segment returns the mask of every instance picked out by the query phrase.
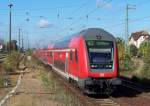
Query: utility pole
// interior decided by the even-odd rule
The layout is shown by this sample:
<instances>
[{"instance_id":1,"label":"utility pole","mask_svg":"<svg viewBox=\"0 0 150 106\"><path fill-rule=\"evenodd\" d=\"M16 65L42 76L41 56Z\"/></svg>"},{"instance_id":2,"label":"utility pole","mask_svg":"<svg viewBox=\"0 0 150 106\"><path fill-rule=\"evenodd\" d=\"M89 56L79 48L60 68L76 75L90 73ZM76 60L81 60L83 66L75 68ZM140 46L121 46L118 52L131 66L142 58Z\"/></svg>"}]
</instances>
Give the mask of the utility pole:
<instances>
[{"instance_id":1,"label":"utility pole","mask_svg":"<svg viewBox=\"0 0 150 106\"><path fill-rule=\"evenodd\" d=\"M20 42L20 37L21 29L19 27L19 50L18 48L19 52L21 47Z\"/></svg>"},{"instance_id":2,"label":"utility pole","mask_svg":"<svg viewBox=\"0 0 150 106\"><path fill-rule=\"evenodd\" d=\"M10 9L9 14L9 52L11 55L11 9L13 5L11 2L9 5L8 5Z\"/></svg>"},{"instance_id":3,"label":"utility pole","mask_svg":"<svg viewBox=\"0 0 150 106\"><path fill-rule=\"evenodd\" d=\"M24 39L22 34L22 53L24 49Z\"/></svg>"},{"instance_id":4,"label":"utility pole","mask_svg":"<svg viewBox=\"0 0 150 106\"><path fill-rule=\"evenodd\" d=\"M29 41L29 37L27 40L28 40L28 51L30 48Z\"/></svg>"},{"instance_id":5,"label":"utility pole","mask_svg":"<svg viewBox=\"0 0 150 106\"><path fill-rule=\"evenodd\" d=\"M29 40L28 31L27 34L27 47L29 51L30 45L29 44Z\"/></svg>"},{"instance_id":6,"label":"utility pole","mask_svg":"<svg viewBox=\"0 0 150 106\"><path fill-rule=\"evenodd\" d=\"M89 15L86 15L87 23L87 29L88 27L88 21Z\"/></svg>"},{"instance_id":7,"label":"utility pole","mask_svg":"<svg viewBox=\"0 0 150 106\"><path fill-rule=\"evenodd\" d=\"M125 26L125 33L126 37L125 42L125 51L128 52L129 56L130 54L130 46L127 50L127 46L129 42L129 12L127 12L131 9L136 9L135 6L136 5L132 5L128 4L126 6L126 13Z\"/></svg>"}]
</instances>

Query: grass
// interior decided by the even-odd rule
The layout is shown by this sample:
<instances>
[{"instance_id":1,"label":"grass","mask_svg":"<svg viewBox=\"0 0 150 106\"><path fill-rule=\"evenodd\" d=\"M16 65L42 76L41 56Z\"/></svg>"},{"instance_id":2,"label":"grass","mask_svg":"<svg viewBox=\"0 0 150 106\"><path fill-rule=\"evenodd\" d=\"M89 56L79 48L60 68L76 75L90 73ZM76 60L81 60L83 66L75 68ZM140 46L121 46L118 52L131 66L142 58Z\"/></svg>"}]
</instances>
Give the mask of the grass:
<instances>
[{"instance_id":1,"label":"grass","mask_svg":"<svg viewBox=\"0 0 150 106\"><path fill-rule=\"evenodd\" d=\"M133 60L134 64L133 64L135 68L133 68L132 72L131 70L121 71L121 75L123 76L130 77L133 81L138 82L143 84L148 85L150 84L150 70L146 69L144 69L144 65L145 65L142 59L137 58L133 58Z\"/></svg>"},{"instance_id":2,"label":"grass","mask_svg":"<svg viewBox=\"0 0 150 106\"><path fill-rule=\"evenodd\" d=\"M39 72L41 73L39 74L42 81L44 85L50 92L54 92L55 93L50 96L49 97L50 100L55 101L68 106L79 106L79 101L71 94L69 92L65 87L64 85L57 81L59 80L55 79L51 72L47 73L47 72L43 70L44 71Z\"/></svg>"},{"instance_id":3,"label":"grass","mask_svg":"<svg viewBox=\"0 0 150 106\"><path fill-rule=\"evenodd\" d=\"M42 72L41 75L41 79L45 87L53 89L51 88L54 88L54 84L53 80L50 79L46 73Z\"/></svg>"},{"instance_id":4,"label":"grass","mask_svg":"<svg viewBox=\"0 0 150 106\"><path fill-rule=\"evenodd\" d=\"M16 70L17 68L18 70L19 65L20 60L21 62L21 54L17 52L14 51L10 54L12 55L7 55L7 56L3 63L2 64L4 70L8 72L12 72Z\"/></svg>"},{"instance_id":5,"label":"grass","mask_svg":"<svg viewBox=\"0 0 150 106\"><path fill-rule=\"evenodd\" d=\"M20 53L14 51L10 54L12 55L7 55L5 59L4 59L2 64L0 66L0 86L3 87L4 87L4 82L6 79L7 81L9 77L10 77L9 74L11 72L15 72L19 66L19 64L21 60L20 61L21 57ZM8 78L4 79L7 75L8 77Z\"/></svg>"},{"instance_id":6,"label":"grass","mask_svg":"<svg viewBox=\"0 0 150 106\"><path fill-rule=\"evenodd\" d=\"M0 78L0 87L3 87L4 85L4 79L2 78Z\"/></svg>"}]
</instances>

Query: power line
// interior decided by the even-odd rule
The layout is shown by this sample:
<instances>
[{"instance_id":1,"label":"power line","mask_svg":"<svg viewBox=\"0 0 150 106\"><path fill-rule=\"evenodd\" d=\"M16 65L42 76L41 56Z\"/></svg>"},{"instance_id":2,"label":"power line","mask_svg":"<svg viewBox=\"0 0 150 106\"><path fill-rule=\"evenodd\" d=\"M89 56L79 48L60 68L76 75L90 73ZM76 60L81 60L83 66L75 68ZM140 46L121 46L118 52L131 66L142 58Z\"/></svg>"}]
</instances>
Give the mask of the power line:
<instances>
[{"instance_id":1,"label":"power line","mask_svg":"<svg viewBox=\"0 0 150 106\"><path fill-rule=\"evenodd\" d=\"M68 29L68 26L70 28L72 26L82 20L80 19L85 17L86 16L82 16L81 18L75 21L70 24L65 28L62 30ZM86 14L87 19L88 18L90 14L94 13L98 8L96 8L92 10ZM108 0L110 1L107 1L102 5L99 7L103 7L112 1L113 0Z\"/></svg>"},{"instance_id":2,"label":"power line","mask_svg":"<svg viewBox=\"0 0 150 106\"><path fill-rule=\"evenodd\" d=\"M150 16L147 16L139 18L133 20L129 20L129 23L132 23L142 21L146 19L150 19ZM103 27L106 28L113 28L118 27L125 24L123 23L125 22L121 22L121 23L114 24L109 26Z\"/></svg>"},{"instance_id":3,"label":"power line","mask_svg":"<svg viewBox=\"0 0 150 106\"><path fill-rule=\"evenodd\" d=\"M95 12L98 8L103 7L112 1L113 0L107 0L109 1L103 0L105 1L101 6L94 9L87 13L86 15L89 15Z\"/></svg>"},{"instance_id":4,"label":"power line","mask_svg":"<svg viewBox=\"0 0 150 106\"><path fill-rule=\"evenodd\" d=\"M24 11L28 10L29 11L37 11L48 10L52 10L65 8L69 8L79 6L86 4L84 3L80 4L74 4L72 5L68 4L70 5L59 6L48 8L36 8L22 9L14 9L14 11ZM1 10L9 10L7 9L0 9Z\"/></svg>"}]
</instances>

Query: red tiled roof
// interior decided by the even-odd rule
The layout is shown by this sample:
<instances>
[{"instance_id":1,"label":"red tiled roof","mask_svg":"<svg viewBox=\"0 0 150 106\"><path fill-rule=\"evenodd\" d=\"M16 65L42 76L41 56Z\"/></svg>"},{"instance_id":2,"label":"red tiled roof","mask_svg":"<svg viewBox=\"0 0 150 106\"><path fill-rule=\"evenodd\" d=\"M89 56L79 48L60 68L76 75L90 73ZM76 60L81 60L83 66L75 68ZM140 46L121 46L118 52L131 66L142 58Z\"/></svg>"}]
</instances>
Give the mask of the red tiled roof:
<instances>
[{"instance_id":1,"label":"red tiled roof","mask_svg":"<svg viewBox=\"0 0 150 106\"><path fill-rule=\"evenodd\" d=\"M138 32L132 33L130 39L133 37L133 38L136 42L141 36L145 36L146 37L147 35L147 38L144 39L149 40L150 40L150 36L148 32L144 31L140 31Z\"/></svg>"}]
</instances>

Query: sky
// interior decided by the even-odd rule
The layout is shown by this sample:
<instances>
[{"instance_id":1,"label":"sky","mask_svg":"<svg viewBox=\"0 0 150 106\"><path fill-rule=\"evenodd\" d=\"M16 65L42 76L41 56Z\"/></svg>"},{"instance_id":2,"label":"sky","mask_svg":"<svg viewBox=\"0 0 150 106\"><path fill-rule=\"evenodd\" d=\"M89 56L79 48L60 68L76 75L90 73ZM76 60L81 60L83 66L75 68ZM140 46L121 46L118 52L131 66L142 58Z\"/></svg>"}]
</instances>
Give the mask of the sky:
<instances>
[{"instance_id":1,"label":"sky","mask_svg":"<svg viewBox=\"0 0 150 106\"><path fill-rule=\"evenodd\" d=\"M8 5L11 3L13 4L12 11L12 39L18 40L18 29L21 28L21 35L24 39L24 44L27 48L27 39L29 39L30 47L41 47L45 46L45 47L49 44L69 35L80 31L84 29L93 27L102 28L114 35L116 37L127 38L125 31L126 8L126 5L129 4L128 17L129 15L129 36L133 32L144 30L150 32L150 14L149 10L150 4L150 0L0 0L0 38L8 42L9 34L9 9Z\"/></svg>"}]
</instances>

